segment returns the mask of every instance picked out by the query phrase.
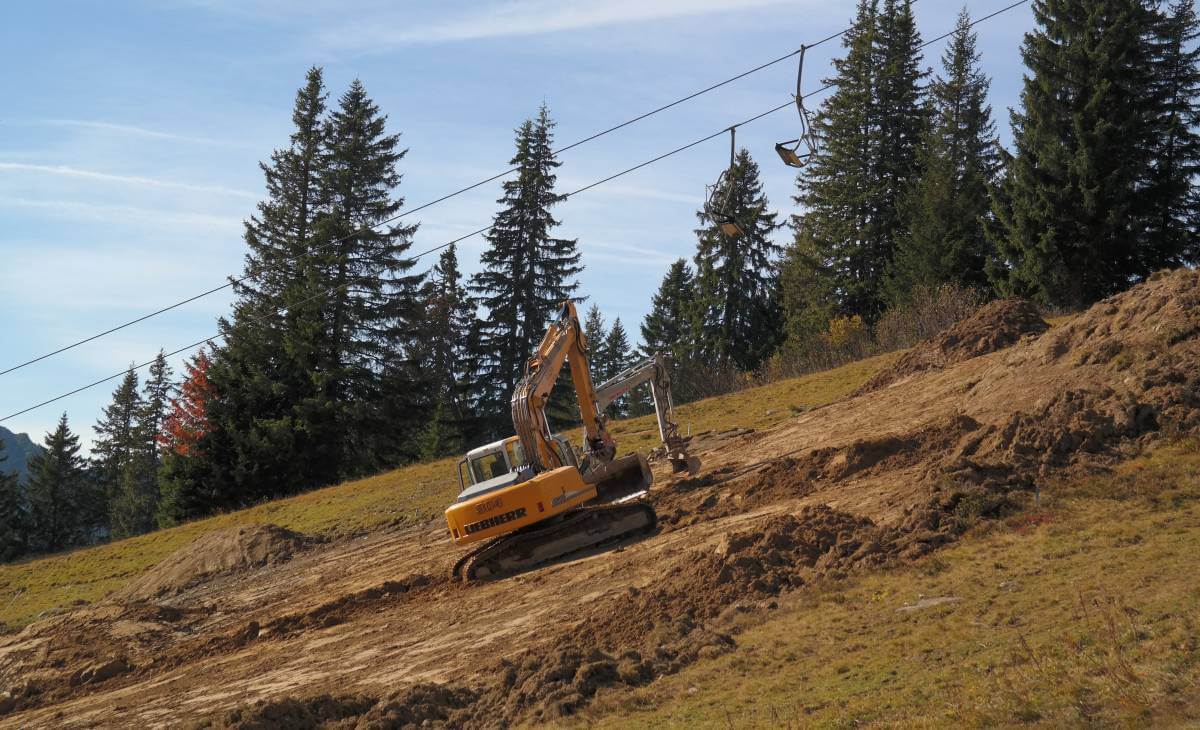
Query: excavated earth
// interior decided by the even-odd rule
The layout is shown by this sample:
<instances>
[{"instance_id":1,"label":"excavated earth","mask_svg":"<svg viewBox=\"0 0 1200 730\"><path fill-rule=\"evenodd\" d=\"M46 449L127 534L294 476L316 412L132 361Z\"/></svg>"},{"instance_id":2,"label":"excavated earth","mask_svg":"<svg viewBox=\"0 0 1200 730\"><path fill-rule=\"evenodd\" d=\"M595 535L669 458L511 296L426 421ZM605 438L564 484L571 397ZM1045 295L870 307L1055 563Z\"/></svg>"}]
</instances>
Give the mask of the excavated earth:
<instances>
[{"instance_id":1,"label":"excavated earth","mask_svg":"<svg viewBox=\"0 0 1200 730\"><path fill-rule=\"evenodd\" d=\"M1200 431L1200 273L1164 273L1049 330L1022 302L998 302L930 342L858 394L763 431L734 430L696 435L692 445L705 464L698 474L679 479L658 463L651 498L662 519L656 535L580 556L504 580L464 586L447 579L457 555L439 522L323 544L268 527L251 534L209 536L101 604L79 608L0 637L0 726L384 727L414 726L495 726L551 720L574 713L599 692L641 684L736 647L735 616L768 611L776 597L822 578L916 560L1063 478L1110 466L1156 440Z\"/></svg>"}]
</instances>

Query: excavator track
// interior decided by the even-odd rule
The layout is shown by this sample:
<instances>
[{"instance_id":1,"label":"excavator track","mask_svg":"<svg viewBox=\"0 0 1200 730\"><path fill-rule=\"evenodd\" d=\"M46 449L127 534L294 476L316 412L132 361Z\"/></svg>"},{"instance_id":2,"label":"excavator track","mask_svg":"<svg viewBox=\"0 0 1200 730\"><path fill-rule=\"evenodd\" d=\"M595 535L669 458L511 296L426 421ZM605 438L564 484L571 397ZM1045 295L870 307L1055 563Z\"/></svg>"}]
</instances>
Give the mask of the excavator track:
<instances>
[{"instance_id":1,"label":"excavator track","mask_svg":"<svg viewBox=\"0 0 1200 730\"><path fill-rule=\"evenodd\" d=\"M657 515L649 505L639 500L625 503L579 507L548 526L501 536L461 557L454 566L453 575L464 582L497 578L521 572L588 548L593 548L630 536L652 532L657 527Z\"/></svg>"}]
</instances>

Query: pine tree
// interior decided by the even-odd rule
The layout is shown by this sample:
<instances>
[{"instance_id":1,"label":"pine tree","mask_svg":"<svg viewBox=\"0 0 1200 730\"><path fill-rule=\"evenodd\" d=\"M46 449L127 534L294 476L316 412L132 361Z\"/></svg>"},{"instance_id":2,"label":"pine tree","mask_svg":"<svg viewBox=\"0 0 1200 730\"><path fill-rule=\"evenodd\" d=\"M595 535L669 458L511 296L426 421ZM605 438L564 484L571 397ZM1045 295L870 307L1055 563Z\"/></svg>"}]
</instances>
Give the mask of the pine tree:
<instances>
[{"instance_id":1,"label":"pine tree","mask_svg":"<svg viewBox=\"0 0 1200 730\"><path fill-rule=\"evenodd\" d=\"M399 463L417 456L419 433L432 406L419 378L413 345L419 332L421 275L408 274L415 261L405 258L415 227L383 223L396 216L404 201L391 195L401 179L395 168L406 152L398 148L399 136L386 134L386 119L356 80L339 100L338 107L324 120L324 91L315 68L297 97L292 144L264 167L270 196L247 227L249 284L239 287L233 318L220 324L225 342L215 353L207 375L216 394L206 407L210 431L201 457L210 463L193 469L213 482L187 491L211 496L210 508L231 507L291 493ZM260 279L259 261L288 261Z\"/></svg>"},{"instance_id":2,"label":"pine tree","mask_svg":"<svg viewBox=\"0 0 1200 730\"><path fill-rule=\"evenodd\" d=\"M158 476L161 463L159 444L160 431L167 413L171 388L171 371L164 354L161 350L149 370L148 378L145 382L133 432L134 446L122 470L120 480L109 510L112 534L115 538L135 535L150 531L155 527L159 493Z\"/></svg>"},{"instance_id":3,"label":"pine tree","mask_svg":"<svg viewBox=\"0 0 1200 730\"><path fill-rule=\"evenodd\" d=\"M687 352L692 335L692 312L695 295L695 285L692 272L686 260L681 258L671 264L652 300L651 310L645 317L641 326L642 352L647 358L659 352L669 357L680 358Z\"/></svg>"},{"instance_id":4,"label":"pine tree","mask_svg":"<svg viewBox=\"0 0 1200 730\"><path fill-rule=\"evenodd\" d=\"M923 60L920 37L912 10L912 0L884 0L884 7L879 19L876 52L878 68L875 87L879 118L878 131L877 188L873 203L875 208L873 219L879 238L878 245L883 254L876 276L881 278L885 275L897 248L908 232L902 214L904 200L920 175L919 150L927 135L928 115L922 83L927 75L920 67ZM883 290L877 286L875 307Z\"/></svg>"},{"instance_id":5,"label":"pine tree","mask_svg":"<svg viewBox=\"0 0 1200 730\"><path fill-rule=\"evenodd\" d=\"M904 230L899 204L919 172L916 151L927 121L921 98L920 41L908 0L886 0L881 14L878 0L859 0L855 21L843 38L846 57L834 61L836 75L824 82L837 88L824 102L813 124L820 151L798 178L799 193L794 200L806 211L792 219L796 243L805 253L792 261L798 265L811 264L804 276L822 279L820 288L835 297L835 313L875 318L884 308L884 280Z\"/></svg>"},{"instance_id":6,"label":"pine tree","mask_svg":"<svg viewBox=\"0 0 1200 730\"><path fill-rule=\"evenodd\" d=\"M826 264L818 247L808 235L806 229L801 228L796 231L796 238L786 249L780 267L780 299L783 316L783 325L786 354L796 354L797 348L804 349L814 342L827 327L838 311L837 293L832 288L837 278L834 273L825 268Z\"/></svg>"},{"instance_id":7,"label":"pine tree","mask_svg":"<svg viewBox=\"0 0 1200 730\"><path fill-rule=\"evenodd\" d=\"M1037 28L1026 34L1021 52L1030 73L1025 77L1020 107L1012 112L1015 153L997 215L999 222L991 234L1003 261L993 274L1001 291L1029 295L1053 304L1080 306L1113 293L1148 273L1138 244L1144 240L1144 202L1139 183L1148 176L1149 152L1154 146L1154 108L1150 86L1152 60L1147 36L1154 16L1141 0L1038 0L1032 5Z\"/></svg>"},{"instance_id":8,"label":"pine tree","mask_svg":"<svg viewBox=\"0 0 1200 730\"><path fill-rule=\"evenodd\" d=\"M101 418L94 427L96 436L92 449L92 463L107 504L106 510L110 524L118 519L118 502L129 464L140 452L140 440L138 432L138 419L144 408L144 404L139 393L138 376L131 366L112 396L112 403L103 409Z\"/></svg>"},{"instance_id":9,"label":"pine tree","mask_svg":"<svg viewBox=\"0 0 1200 730\"><path fill-rule=\"evenodd\" d=\"M44 443L45 451L37 455L30 463L30 478L28 486L28 496L31 512L33 550L40 552L58 551L78 544L87 538L91 520L89 513L94 507L94 501L89 492L89 484L85 474L85 460L79 456L80 447L78 438L69 428L67 416L64 412L55 431L48 433Z\"/></svg>"},{"instance_id":10,"label":"pine tree","mask_svg":"<svg viewBox=\"0 0 1200 730\"><path fill-rule=\"evenodd\" d=\"M1193 0L1174 0L1156 16L1152 45L1154 71L1151 89L1154 111L1149 174L1144 184L1146 239L1141 254L1143 272L1200 261L1200 188L1194 183L1200 176L1200 45L1200 26Z\"/></svg>"},{"instance_id":11,"label":"pine tree","mask_svg":"<svg viewBox=\"0 0 1200 730\"><path fill-rule=\"evenodd\" d=\"M549 322L557 316L561 302L573 297L578 285L575 278L582 269L576 240L553 238L552 229L559 225L550 209L563 198L554 192L558 163L551 148L553 123L544 104L535 119L525 121L516 132L516 153L510 163L520 168L515 179L503 183L503 195L497 202L502 206L487 237L489 248L481 257L482 270L473 277L471 285L477 304L488 312L479 325L475 343L475 359L478 364L476 409L489 421L485 430L493 438L510 433L509 401L526 363L545 334ZM566 418L571 409L563 406L563 388L556 388L551 400L558 421Z\"/></svg>"},{"instance_id":12,"label":"pine tree","mask_svg":"<svg viewBox=\"0 0 1200 730\"><path fill-rule=\"evenodd\" d=\"M422 437L421 457L427 459L463 452L467 436L475 436L476 426L470 415L467 387L471 379L471 362L469 348L474 315L459 269L455 246L451 245L441 253L439 260L428 277L422 297L426 303L425 326L418 358L433 382L435 406L434 411Z\"/></svg>"},{"instance_id":13,"label":"pine tree","mask_svg":"<svg viewBox=\"0 0 1200 730\"><path fill-rule=\"evenodd\" d=\"M744 148L737 155L728 180L733 189L728 210L743 230L742 236L725 236L718 225L703 210L697 215L703 227L696 231L699 240L695 257L696 272L696 301L699 329L696 355L704 362L717 366L732 366L743 371L754 370L778 346L780 327L777 293L776 262L780 248L771 240L772 233L783 225L776 222L777 214L768 211L769 204L759 179L759 168Z\"/></svg>"},{"instance_id":14,"label":"pine tree","mask_svg":"<svg viewBox=\"0 0 1200 730\"><path fill-rule=\"evenodd\" d=\"M22 487L16 474L6 472L4 466L6 459L4 443L0 439L0 562L6 562L15 559L26 552L29 533L29 512Z\"/></svg>"},{"instance_id":15,"label":"pine tree","mask_svg":"<svg viewBox=\"0 0 1200 730\"><path fill-rule=\"evenodd\" d=\"M178 395L171 399L160 437L163 460L160 476L160 497L158 502L157 521L160 526L171 526L183 520L207 514L219 501L211 471L213 461L208 459L205 449L212 436L208 414L209 406L217 394L208 376L211 360L206 349L202 348L185 366L186 373L178 389Z\"/></svg>"},{"instance_id":16,"label":"pine tree","mask_svg":"<svg viewBox=\"0 0 1200 730\"><path fill-rule=\"evenodd\" d=\"M321 252L329 244L328 195L324 187L326 168L326 96L321 68L309 69L305 85L297 92L292 117L294 127L287 147L273 152L270 164L261 164L268 195L245 227L247 249L243 278L235 285L236 300L232 318L220 322L224 343L206 367L206 377L223 399L211 404L209 416L215 436L201 458L211 461L206 467L192 462L191 473L211 475L212 489L195 485L194 492L209 492L214 501L208 509L230 507L312 485L336 481L342 451L332 434L335 403L321 391L328 377L321 359L328 347L324 311L329 302Z\"/></svg>"},{"instance_id":17,"label":"pine tree","mask_svg":"<svg viewBox=\"0 0 1200 730\"><path fill-rule=\"evenodd\" d=\"M592 304L585 316L583 324L583 331L588 347L589 366L594 383L599 384L606 378L609 370L609 356L606 346L606 324L598 305Z\"/></svg>"},{"instance_id":18,"label":"pine tree","mask_svg":"<svg viewBox=\"0 0 1200 730\"><path fill-rule=\"evenodd\" d=\"M357 79L341 97L326 126L324 182L330 202L329 231L333 240L342 239L326 256L326 274L333 293L328 306L330 340L326 365L332 376L323 396L345 406L338 415L338 445L342 451L341 477L354 476L406 462L418 456L418 435L433 405L413 350L421 332L423 274L411 273L416 261L407 257L417 226L385 222L397 216L405 200L392 194L402 181L397 166L408 151L399 147L400 134L387 134L385 117Z\"/></svg>"},{"instance_id":19,"label":"pine tree","mask_svg":"<svg viewBox=\"0 0 1200 730\"><path fill-rule=\"evenodd\" d=\"M605 369L599 382L611 379L633 364L632 351L626 331L619 317L616 317L611 328L604 339ZM608 409L611 416L618 417L629 416L632 399L627 394L613 402Z\"/></svg>"},{"instance_id":20,"label":"pine tree","mask_svg":"<svg viewBox=\"0 0 1200 730\"><path fill-rule=\"evenodd\" d=\"M942 59L945 74L934 79L929 88L933 119L920 152L921 174L903 204L906 233L901 236L888 283L889 299L894 303L902 301L917 287L934 288L949 282L976 288L989 285L985 266L992 257L985 232L985 222L991 211L990 187L994 186L999 166L999 146L987 99L990 81L980 69L976 35L971 29L970 18L965 8L959 14L956 28Z\"/></svg>"}]
</instances>

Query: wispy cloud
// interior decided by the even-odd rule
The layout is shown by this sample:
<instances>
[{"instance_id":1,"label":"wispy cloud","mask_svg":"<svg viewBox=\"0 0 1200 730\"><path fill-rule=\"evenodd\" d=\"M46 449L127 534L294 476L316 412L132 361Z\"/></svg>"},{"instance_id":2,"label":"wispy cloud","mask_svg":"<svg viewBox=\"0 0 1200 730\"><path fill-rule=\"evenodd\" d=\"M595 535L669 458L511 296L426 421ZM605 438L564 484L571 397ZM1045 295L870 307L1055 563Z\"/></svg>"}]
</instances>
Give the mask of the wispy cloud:
<instances>
[{"instance_id":1,"label":"wispy cloud","mask_svg":"<svg viewBox=\"0 0 1200 730\"><path fill-rule=\"evenodd\" d=\"M121 175L82 169L67 166L34 164L11 162L0 162L0 170L34 173L93 180L105 182L160 188L183 190L191 192L213 193L255 200L260 197L254 193L217 185L204 185L137 176Z\"/></svg>"},{"instance_id":2,"label":"wispy cloud","mask_svg":"<svg viewBox=\"0 0 1200 730\"><path fill-rule=\"evenodd\" d=\"M558 0L523 0L476 9L445 21L395 23L364 23L328 33L325 39L333 45L355 46L432 44L521 35L529 35L588 29L612 25L727 12L783 4L785 0L601 0L563 3Z\"/></svg>"},{"instance_id":3,"label":"wispy cloud","mask_svg":"<svg viewBox=\"0 0 1200 730\"><path fill-rule=\"evenodd\" d=\"M608 241L586 240L580 240L579 246L583 254L585 262L595 260L614 261L624 263L637 262L643 264L669 265L678 259L678 255L641 245L629 244Z\"/></svg>"},{"instance_id":4,"label":"wispy cloud","mask_svg":"<svg viewBox=\"0 0 1200 730\"><path fill-rule=\"evenodd\" d=\"M230 146L242 146L237 142L207 137L181 134L155 130L133 125L87 120L63 119L45 119L42 123L55 126L62 126L96 130L105 132L151 139L158 139L181 142L192 144Z\"/></svg>"},{"instance_id":5,"label":"wispy cloud","mask_svg":"<svg viewBox=\"0 0 1200 730\"><path fill-rule=\"evenodd\" d=\"M241 228L241 221L235 217L219 216L181 211L169 211L128 206L97 204L65 200L47 200L0 196L0 207L9 207L50 211L60 216L118 224L177 231L194 231L200 228L236 237Z\"/></svg>"}]
</instances>

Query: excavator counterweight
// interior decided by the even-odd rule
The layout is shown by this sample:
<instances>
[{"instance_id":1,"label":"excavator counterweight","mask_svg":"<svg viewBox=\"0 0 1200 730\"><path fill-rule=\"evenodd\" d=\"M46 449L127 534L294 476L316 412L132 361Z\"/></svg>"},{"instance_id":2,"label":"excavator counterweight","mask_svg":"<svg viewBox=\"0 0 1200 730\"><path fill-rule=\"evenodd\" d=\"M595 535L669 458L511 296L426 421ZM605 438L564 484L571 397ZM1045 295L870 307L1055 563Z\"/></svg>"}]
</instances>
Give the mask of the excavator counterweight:
<instances>
[{"instance_id":1,"label":"excavator counterweight","mask_svg":"<svg viewBox=\"0 0 1200 730\"><path fill-rule=\"evenodd\" d=\"M653 476L645 457L637 453L616 458L616 445L606 427L605 408L640 383L651 383L663 446L676 471L696 469L698 462L688 454L673 418L668 371L660 355L616 376L597 388L593 386L587 357L588 347L573 304L568 300L531 359L511 401L516 436L472 450L458 466L462 492L445 513L452 540L462 546L479 544L456 563L454 573L463 580L494 578L531 568L571 553L654 530L658 520L651 506L637 499L652 486ZM583 419L584 438L580 454L550 429L545 412L549 394L564 363L569 367Z\"/></svg>"}]
</instances>

